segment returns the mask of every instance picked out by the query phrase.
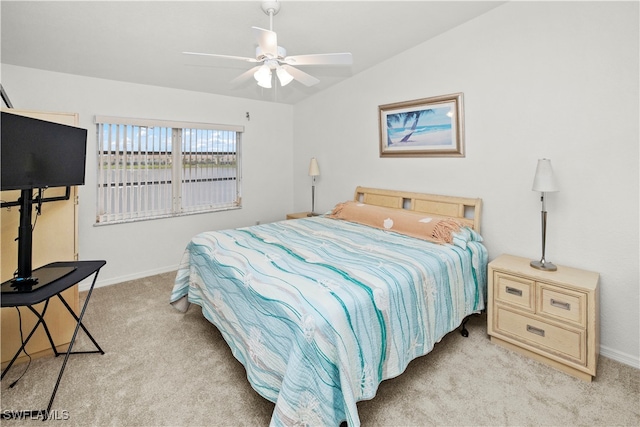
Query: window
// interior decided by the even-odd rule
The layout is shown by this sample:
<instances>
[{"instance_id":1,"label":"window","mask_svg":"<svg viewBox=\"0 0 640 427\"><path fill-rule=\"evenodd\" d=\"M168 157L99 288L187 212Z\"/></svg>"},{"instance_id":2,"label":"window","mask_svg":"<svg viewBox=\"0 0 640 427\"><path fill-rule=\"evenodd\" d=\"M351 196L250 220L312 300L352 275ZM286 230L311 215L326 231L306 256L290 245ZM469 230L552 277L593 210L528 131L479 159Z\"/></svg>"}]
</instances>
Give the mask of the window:
<instances>
[{"instance_id":1,"label":"window","mask_svg":"<svg viewBox=\"0 0 640 427\"><path fill-rule=\"evenodd\" d=\"M96 223L101 224L123 222L239 208L241 204L240 184L241 180L240 144L243 126L235 126L96 116L98 148L98 190Z\"/></svg>"}]
</instances>

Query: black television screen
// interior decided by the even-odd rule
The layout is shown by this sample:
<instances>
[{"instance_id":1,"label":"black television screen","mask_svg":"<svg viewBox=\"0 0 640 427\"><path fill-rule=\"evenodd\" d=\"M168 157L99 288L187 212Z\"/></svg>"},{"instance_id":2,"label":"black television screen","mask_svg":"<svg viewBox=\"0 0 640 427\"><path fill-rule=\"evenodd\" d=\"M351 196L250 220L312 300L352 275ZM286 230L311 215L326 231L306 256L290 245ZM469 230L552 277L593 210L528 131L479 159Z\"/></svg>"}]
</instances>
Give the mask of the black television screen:
<instances>
[{"instance_id":1,"label":"black television screen","mask_svg":"<svg viewBox=\"0 0 640 427\"><path fill-rule=\"evenodd\" d=\"M1 166L0 186L2 191L24 189L83 185L85 181L86 145L87 130L75 127L22 116L7 112L2 112L0 124Z\"/></svg>"}]
</instances>

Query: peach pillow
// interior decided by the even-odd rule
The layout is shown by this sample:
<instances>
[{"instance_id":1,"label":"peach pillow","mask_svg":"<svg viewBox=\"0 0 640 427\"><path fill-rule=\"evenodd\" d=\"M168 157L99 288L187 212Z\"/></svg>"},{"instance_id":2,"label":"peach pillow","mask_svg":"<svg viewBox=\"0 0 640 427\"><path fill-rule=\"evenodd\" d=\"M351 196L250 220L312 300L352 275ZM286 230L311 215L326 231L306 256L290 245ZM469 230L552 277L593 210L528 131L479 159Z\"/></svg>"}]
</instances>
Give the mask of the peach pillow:
<instances>
[{"instance_id":1,"label":"peach pillow","mask_svg":"<svg viewBox=\"0 0 640 427\"><path fill-rule=\"evenodd\" d=\"M369 205L352 201L348 201L335 206L333 210L326 216L330 218L340 219L402 234L439 243L453 243L453 234L461 230L462 224L454 218L438 216L412 211Z\"/></svg>"}]
</instances>

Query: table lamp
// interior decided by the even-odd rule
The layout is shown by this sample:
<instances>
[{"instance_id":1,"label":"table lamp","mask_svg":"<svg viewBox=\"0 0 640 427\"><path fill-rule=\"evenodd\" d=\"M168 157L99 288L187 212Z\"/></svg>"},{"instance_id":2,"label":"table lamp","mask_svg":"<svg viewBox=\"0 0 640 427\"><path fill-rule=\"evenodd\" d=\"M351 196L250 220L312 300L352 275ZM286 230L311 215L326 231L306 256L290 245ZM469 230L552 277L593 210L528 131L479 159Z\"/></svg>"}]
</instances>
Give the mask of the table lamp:
<instances>
[{"instance_id":1,"label":"table lamp","mask_svg":"<svg viewBox=\"0 0 640 427\"><path fill-rule=\"evenodd\" d=\"M547 213L545 206L545 192L555 192L559 191L554 177L550 159L539 159L537 166L533 184L532 191L537 191L541 192L541 197L542 209L541 213L542 235L542 256L540 261L531 261L530 266L540 270L549 271L556 271L557 267L552 263L546 261L545 257L546 235Z\"/></svg>"},{"instance_id":2,"label":"table lamp","mask_svg":"<svg viewBox=\"0 0 640 427\"><path fill-rule=\"evenodd\" d=\"M312 178L312 208L309 216L313 216L317 214L314 213L315 209L315 187L316 177L320 175L318 163L315 157L313 157L310 162L309 169L309 174Z\"/></svg>"}]
</instances>

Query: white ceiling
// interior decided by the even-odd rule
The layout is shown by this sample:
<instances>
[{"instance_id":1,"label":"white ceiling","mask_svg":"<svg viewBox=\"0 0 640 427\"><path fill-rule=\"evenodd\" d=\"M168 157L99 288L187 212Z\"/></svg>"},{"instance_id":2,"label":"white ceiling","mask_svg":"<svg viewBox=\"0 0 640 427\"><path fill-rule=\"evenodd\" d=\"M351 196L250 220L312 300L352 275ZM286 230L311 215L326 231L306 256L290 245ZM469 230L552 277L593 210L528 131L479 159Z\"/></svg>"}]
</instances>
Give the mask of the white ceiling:
<instances>
[{"instance_id":1,"label":"white ceiling","mask_svg":"<svg viewBox=\"0 0 640 427\"><path fill-rule=\"evenodd\" d=\"M243 61L184 55L182 51L191 51L250 57L255 57L255 46L250 27L254 26L269 29L269 16L263 12L260 1L1 1L1 63L100 78L197 91L260 100L293 104L488 11L505 1L280 1L281 10L273 19L273 29L278 35L278 44L286 48L288 55L323 53L352 52L354 60L353 66L312 66L300 67L304 71L320 79L319 85L307 87L295 81L285 87L262 89L252 79L239 87L232 87L230 81L254 65ZM11 88L4 86L10 98Z\"/></svg>"}]
</instances>

